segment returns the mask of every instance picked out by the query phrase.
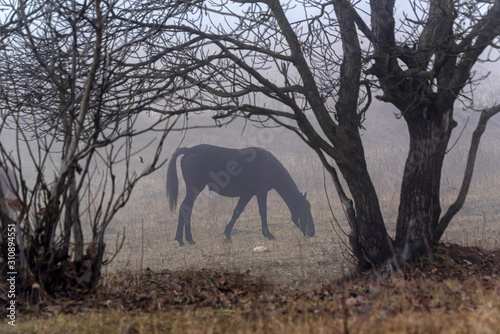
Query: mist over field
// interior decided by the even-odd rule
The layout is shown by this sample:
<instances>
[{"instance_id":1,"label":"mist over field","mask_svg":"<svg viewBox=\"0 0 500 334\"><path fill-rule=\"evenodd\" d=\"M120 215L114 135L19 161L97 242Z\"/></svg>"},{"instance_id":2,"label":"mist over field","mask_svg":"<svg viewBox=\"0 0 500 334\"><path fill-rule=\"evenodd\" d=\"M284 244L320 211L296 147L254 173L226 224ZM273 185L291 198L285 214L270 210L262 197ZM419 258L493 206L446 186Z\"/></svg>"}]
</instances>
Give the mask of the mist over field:
<instances>
[{"instance_id":1,"label":"mist over field","mask_svg":"<svg viewBox=\"0 0 500 334\"><path fill-rule=\"evenodd\" d=\"M268 241L261 233L257 203L254 197L235 224L231 245L224 242L223 231L233 212L237 199L219 196L206 188L195 202L192 220L193 236L197 244L180 248L174 238L178 216L178 209L171 213L167 206L166 191L166 166L142 181L133 192L130 202L117 215L108 229L108 252L112 254L117 236L126 235L123 249L107 270L136 269L149 267L153 269L208 268L230 269L263 273L279 281L294 285L320 284L340 275L350 264L347 254L347 233L349 229L331 180L313 151L292 132L274 125L270 122L258 122L237 118L228 124L218 126L208 113L179 118L176 126L179 130L170 132L162 157L168 159L178 147L189 147L204 143L234 148L262 147L274 154L288 170L302 192L307 192L317 230L316 237L305 240L292 222L288 208L276 192L271 191L268 200L268 220L271 231L278 240ZM443 241L472 246L480 245L489 248L498 248L500 241L500 210L497 203L500 193L500 121L493 118L488 125L479 150L472 185L465 205L446 231ZM402 174L409 143L405 124L390 105L375 101L367 114L362 135L369 171L377 191L389 232L394 236ZM450 151L445 160L442 189L442 211L455 200L461 183L471 136L478 119L478 113L457 106L455 118L458 123ZM154 154L151 150L146 149L132 156L133 167L140 170ZM133 148L139 149L154 137L149 133L134 139ZM178 161L177 173L180 181L179 203L184 197L184 181ZM270 252L263 254L252 253L252 249L261 245L268 247ZM152 122L154 115L139 120L143 122ZM186 126L192 129L187 131L181 130ZM328 193L329 204L325 192L325 186Z\"/></svg>"},{"instance_id":2,"label":"mist over field","mask_svg":"<svg viewBox=\"0 0 500 334\"><path fill-rule=\"evenodd\" d=\"M317 156L297 135L262 118L249 120L237 118L231 121L214 121L209 113L197 115L181 116L168 136L160 158L167 160L178 147L189 147L204 143L232 148L261 147L275 155L288 170L302 192L306 192L311 204L317 232L316 237L305 240L300 232L293 224L287 207L275 191L271 191L268 200L268 217L270 229L278 240L269 241L262 236L256 198L252 200L234 226L232 244L225 244L223 231L236 205L237 198L222 197L205 189L195 203L192 220L193 236L197 244L180 248L174 238L178 216L178 207L173 213L168 209L166 194L166 163L162 168L139 183L126 206L119 211L107 230L107 251L109 258L113 255L119 238L126 232L123 247L116 258L105 270L139 269L148 267L156 269L205 268L219 268L235 270L250 270L293 285L319 284L340 275L350 264L347 254L347 233L349 229L341 206L329 175L325 173ZM472 185L463 209L458 214L445 234L443 241L490 248L500 247L500 210L498 205L500 196L500 122L498 117L491 120L483 137L477 158ZM378 194L389 233L394 236L403 168L409 144L406 126L394 107L375 100L367 113L362 134L368 168ZM458 125L454 133L453 145L445 160L441 199L443 211L455 199L461 183L471 136L478 119L478 113L457 105L455 115ZM134 138L132 144L131 171L141 172L154 156L155 132L149 132ZM491 75L476 91L477 106L494 104L497 76ZM5 129L0 136L2 144L15 152L15 131ZM24 172L28 182L33 182L26 148L22 142L19 147L24 159ZM157 117L151 114L140 116L137 121L139 127L152 123ZM184 197L184 180L178 167L180 189L179 203ZM252 253L252 249L261 245L268 247L270 252L263 254ZM83 214L83 228L90 234L90 225ZM115 168L119 176L122 172L119 163ZM93 167L98 175L100 162ZM51 167L56 168L59 162L55 159ZM100 178L96 176L92 182L99 182ZM54 172L46 170L46 176ZM121 148L118 142L114 149Z\"/></svg>"}]
</instances>

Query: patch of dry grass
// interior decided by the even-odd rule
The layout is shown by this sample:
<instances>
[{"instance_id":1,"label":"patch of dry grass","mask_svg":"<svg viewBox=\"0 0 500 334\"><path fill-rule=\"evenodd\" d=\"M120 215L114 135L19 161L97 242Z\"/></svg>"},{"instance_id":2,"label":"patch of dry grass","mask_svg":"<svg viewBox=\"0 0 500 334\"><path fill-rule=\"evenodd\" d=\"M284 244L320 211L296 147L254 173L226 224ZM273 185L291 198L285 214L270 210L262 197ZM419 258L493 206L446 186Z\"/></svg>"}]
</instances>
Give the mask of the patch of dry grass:
<instances>
[{"instance_id":1,"label":"patch of dry grass","mask_svg":"<svg viewBox=\"0 0 500 334\"><path fill-rule=\"evenodd\" d=\"M143 259L142 268L178 270L189 268L194 269L211 268L244 272L249 270L256 274L265 274L279 283L297 287L307 285L318 286L341 276L343 270L350 266L344 258L342 242L337 236L329 221L327 204L318 196L310 195L312 204L319 210L315 213L316 223L316 238L304 238L302 234L291 221L290 213L276 193L269 194L268 213L269 228L276 238L273 242L268 240L261 234L261 224L256 201L252 200L237 222L233 230L232 243L227 243L223 234L224 228L236 204L235 200L207 192L195 206L192 219L193 237L197 244L180 247L174 239L177 222L177 213L168 212L163 192L161 198L152 202L147 208L144 203L130 203L126 210L117 217L119 222L126 225L126 239L124 248L111 265L105 269L110 272L128 269L139 270ZM143 197L154 198L163 190L163 186L157 192L152 185L148 190L144 190ZM270 251L265 253L254 253L251 249L262 245L268 247ZM113 248L115 235L109 235L108 250ZM140 227L144 220L144 230Z\"/></svg>"},{"instance_id":2,"label":"patch of dry grass","mask_svg":"<svg viewBox=\"0 0 500 334\"><path fill-rule=\"evenodd\" d=\"M353 296L339 294L328 299L316 301L298 301L283 308L273 308L273 304L263 308L235 309L190 308L165 311L144 312L113 309L80 314L62 314L46 319L30 319L26 321L20 320L15 332L5 324L0 325L0 332L6 333L201 333L374 333L500 333L500 287L498 283L494 289L487 289L479 282L460 282L453 280L447 280L439 284L427 279L409 281L395 277L387 287L382 284L377 286L369 285L363 286L372 294Z\"/></svg>"},{"instance_id":3,"label":"patch of dry grass","mask_svg":"<svg viewBox=\"0 0 500 334\"><path fill-rule=\"evenodd\" d=\"M226 273L211 271L147 272L142 276L135 273L114 274L106 279L99 293L76 302L63 299L53 304L46 304L40 314L21 314L15 331L4 322L0 327L1 333L268 333L496 333L500 332L500 280L499 276L500 252L485 252L476 248L466 248L454 245L440 245L433 253L391 275L379 271L315 289L292 289L274 285L264 279L246 274Z\"/></svg>"}]
</instances>

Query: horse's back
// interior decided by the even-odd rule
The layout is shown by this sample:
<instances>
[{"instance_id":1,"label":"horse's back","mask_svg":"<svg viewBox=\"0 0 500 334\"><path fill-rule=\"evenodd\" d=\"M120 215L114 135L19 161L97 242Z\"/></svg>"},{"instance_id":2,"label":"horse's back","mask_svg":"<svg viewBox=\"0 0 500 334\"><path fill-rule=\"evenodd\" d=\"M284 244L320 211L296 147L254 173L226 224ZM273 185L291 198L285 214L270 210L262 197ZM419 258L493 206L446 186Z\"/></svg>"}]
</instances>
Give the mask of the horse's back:
<instances>
[{"instance_id":1,"label":"horse's back","mask_svg":"<svg viewBox=\"0 0 500 334\"><path fill-rule=\"evenodd\" d=\"M250 147L238 149L222 147L206 144L202 144L192 147L185 153L182 159L193 164L195 164L199 167L213 167L220 166L224 167L229 163L230 167L236 163L237 163L241 166L257 164L263 164L276 159L272 154L264 149L257 147Z\"/></svg>"},{"instance_id":2,"label":"horse's back","mask_svg":"<svg viewBox=\"0 0 500 334\"><path fill-rule=\"evenodd\" d=\"M190 148L184 155L181 160L181 166L186 183L208 184L210 189L224 196L236 197L240 196L244 192L256 193L260 191L267 191L272 189L272 184L273 174L275 170L273 167L278 161L271 153L261 148L255 147L251 147L239 149L229 148L205 144L201 144Z\"/></svg>"}]
</instances>

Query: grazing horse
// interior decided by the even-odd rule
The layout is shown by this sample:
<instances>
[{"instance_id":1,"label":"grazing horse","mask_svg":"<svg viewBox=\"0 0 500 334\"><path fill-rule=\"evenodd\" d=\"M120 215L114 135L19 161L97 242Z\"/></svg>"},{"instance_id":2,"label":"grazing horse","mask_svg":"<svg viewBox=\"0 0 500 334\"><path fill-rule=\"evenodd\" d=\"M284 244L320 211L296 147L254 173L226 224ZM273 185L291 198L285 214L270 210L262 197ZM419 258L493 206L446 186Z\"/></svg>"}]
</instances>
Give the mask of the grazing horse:
<instances>
[{"instance_id":1,"label":"grazing horse","mask_svg":"<svg viewBox=\"0 0 500 334\"><path fill-rule=\"evenodd\" d=\"M267 193L274 188L282 198L290 210L294 224L300 229L305 236L314 236L315 230L309 203L305 194L300 193L297 186L288 172L278 159L269 152L261 148L253 147L242 149L233 149L204 144L189 148L181 148L175 151L168 165L167 178L167 193L170 209L173 210L177 203L178 191L178 180L176 166L177 156L183 155L180 163L186 186L186 196L180 207L177 230L175 238L181 247L183 243L183 231L185 227L185 237L190 244L194 244L191 231L191 215L194 202L203 189L208 185L209 189L220 195L228 197L240 197L232 216L224 231L227 240L231 241L231 232L236 221L252 197L256 195L262 224L262 234L270 240L275 239L268 229L267 218Z\"/></svg>"}]
</instances>

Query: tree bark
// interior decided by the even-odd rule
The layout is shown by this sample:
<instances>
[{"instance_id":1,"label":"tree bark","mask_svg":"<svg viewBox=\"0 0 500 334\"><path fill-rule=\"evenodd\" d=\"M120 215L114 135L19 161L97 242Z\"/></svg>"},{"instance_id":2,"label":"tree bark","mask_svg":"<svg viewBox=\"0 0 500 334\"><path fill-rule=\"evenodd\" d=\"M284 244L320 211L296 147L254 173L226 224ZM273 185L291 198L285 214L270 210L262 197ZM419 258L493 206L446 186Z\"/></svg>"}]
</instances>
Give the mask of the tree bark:
<instances>
[{"instance_id":1,"label":"tree bark","mask_svg":"<svg viewBox=\"0 0 500 334\"><path fill-rule=\"evenodd\" d=\"M393 257L393 251L392 240L388 234L383 220L377 195L374 188L366 168L359 168L357 165L339 165L339 168L345 178L353 199L355 207L355 226L351 226L350 243L353 251L358 261L358 269L365 270L384 263Z\"/></svg>"},{"instance_id":2,"label":"tree bark","mask_svg":"<svg viewBox=\"0 0 500 334\"><path fill-rule=\"evenodd\" d=\"M400 196L400 202L397 222L396 243L401 262L411 260L431 248L433 241L433 234L438 223L441 212L440 199L440 188L442 168L451 132L455 124L452 118L452 107L440 109L436 104L419 109L411 110L405 115L410 135L410 147L404 170Z\"/></svg>"},{"instance_id":3,"label":"tree bark","mask_svg":"<svg viewBox=\"0 0 500 334\"><path fill-rule=\"evenodd\" d=\"M334 146L341 152L341 158L335 159L341 173L346 181L355 205L355 209L347 207L347 214L351 229L350 238L350 244L353 252L358 261L358 268L362 270L382 264L391 258L393 254L392 240L388 234L384 223L377 195L368 172L363 146L359 130L361 120L358 110L361 68L361 47L354 22L353 9L344 2L336 0L333 4L339 22L339 27L342 40L343 54L342 64L339 75L340 81L336 107L338 123L333 142Z\"/></svg>"}]
</instances>

